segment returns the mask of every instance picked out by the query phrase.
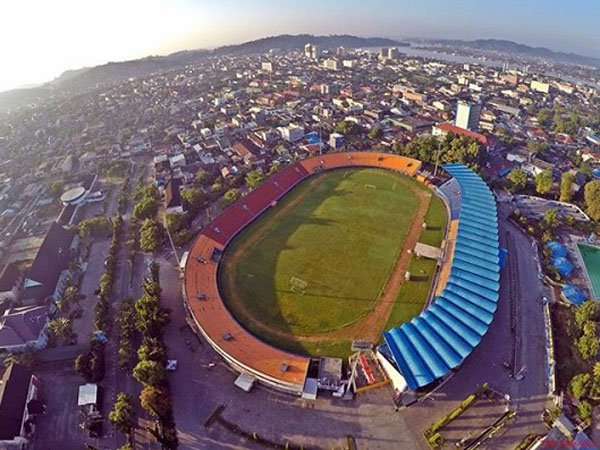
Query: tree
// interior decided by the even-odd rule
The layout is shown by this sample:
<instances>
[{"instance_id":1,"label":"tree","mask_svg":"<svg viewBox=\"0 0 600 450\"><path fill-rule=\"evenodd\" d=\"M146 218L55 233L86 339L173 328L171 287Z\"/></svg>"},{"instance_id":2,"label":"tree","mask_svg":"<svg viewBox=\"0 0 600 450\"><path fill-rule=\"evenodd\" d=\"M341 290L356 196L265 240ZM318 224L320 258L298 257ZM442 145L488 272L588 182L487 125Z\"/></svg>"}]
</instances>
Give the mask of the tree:
<instances>
[{"instance_id":1,"label":"tree","mask_svg":"<svg viewBox=\"0 0 600 450\"><path fill-rule=\"evenodd\" d=\"M590 419L592 416L593 407L592 406L589 402L585 400L582 400L578 402L577 407L578 414L581 419L584 420Z\"/></svg>"},{"instance_id":2,"label":"tree","mask_svg":"<svg viewBox=\"0 0 600 450\"><path fill-rule=\"evenodd\" d=\"M157 201L153 198L149 197L145 197L138 201L135 205L133 209L133 218L136 220L142 220L155 217L158 211L158 206Z\"/></svg>"},{"instance_id":3,"label":"tree","mask_svg":"<svg viewBox=\"0 0 600 450\"><path fill-rule=\"evenodd\" d=\"M588 361L592 360L596 358L600 349L600 342L595 334L584 333L576 342L576 346L580 355L584 360Z\"/></svg>"},{"instance_id":4,"label":"tree","mask_svg":"<svg viewBox=\"0 0 600 450\"><path fill-rule=\"evenodd\" d=\"M340 134L347 135L355 135L360 133L360 128L354 121L348 120L342 120L337 124L335 128L335 132Z\"/></svg>"},{"instance_id":5,"label":"tree","mask_svg":"<svg viewBox=\"0 0 600 450\"><path fill-rule=\"evenodd\" d=\"M148 360L155 361L165 366L167 359L167 354L164 345L161 340L154 338L146 338L142 343L138 349L137 354L140 361L144 360Z\"/></svg>"},{"instance_id":6,"label":"tree","mask_svg":"<svg viewBox=\"0 0 600 450\"><path fill-rule=\"evenodd\" d=\"M187 227L188 218L187 214L175 213L166 213L166 221L169 231L174 232Z\"/></svg>"},{"instance_id":7,"label":"tree","mask_svg":"<svg viewBox=\"0 0 600 450\"><path fill-rule=\"evenodd\" d=\"M135 421L133 407L130 396L127 394L122 392L118 394L117 399L109 415L109 419L114 428L123 433L129 436L135 425Z\"/></svg>"},{"instance_id":8,"label":"tree","mask_svg":"<svg viewBox=\"0 0 600 450\"><path fill-rule=\"evenodd\" d=\"M52 335L58 337L62 337L66 343L72 338L73 334L72 324L70 319L63 317L49 321L48 325L48 329Z\"/></svg>"},{"instance_id":9,"label":"tree","mask_svg":"<svg viewBox=\"0 0 600 450\"><path fill-rule=\"evenodd\" d=\"M163 235L162 230L159 224L153 219L147 218L142 223L140 230L140 235L139 242L141 250L147 252L154 252L162 243L163 239Z\"/></svg>"},{"instance_id":10,"label":"tree","mask_svg":"<svg viewBox=\"0 0 600 450\"><path fill-rule=\"evenodd\" d=\"M576 111L572 111L568 116L561 114L554 114L554 130L557 132L572 135L576 134L579 130L582 124L580 114Z\"/></svg>"},{"instance_id":11,"label":"tree","mask_svg":"<svg viewBox=\"0 0 600 450\"><path fill-rule=\"evenodd\" d=\"M569 385L569 390L575 399L579 399L587 396L589 392L591 385L591 378L590 374L586 373L581 373L574 376L571 381Z\"/></svg>"},{"instance_id":12,"label":"tree","mask_svg":"<svg viewBox=\"0 0 600 450\"><path fill-rule=\"evenodd\" d=\"M196 173L195 177L195 181L201 185L207 187L205 186L210 186L214 181L216 177L212 174L211 173L204 170L201 170Z\"/></svg>"},{"instance_id":13,"label":"tree","mask_svg":"<svg viewBox=\"0 0 600 450\"><path fill-rule=\"evenodd\" d=\"M237 189L230 189L224 194L223 199L225 205L230 205L240 199L242 195L241 190Z\"/></svg>"},{"instance_id":14,"label":"tree","mask_svg":"<svg viewBox=\"0 0 600 450\"><path fill-rule=\"evenodd\" d=\"M142 390L140 394L140 404L151 416L163 417L169 415L172 411L172 402L170 394L165 388L152 385L146 385Z\"/></svg>"},{"instance_id":15,"label":"tree","mask_svg":"<svg viewBox=\"0 0 600 450\"><path fill-rule=\"evenodd\" d=\"M541 127L547 128L551 126L552 125L553 117L553 111L547 108L542 108L544 109L539 110L537 114L536 113L536 118Z\"/></svg>"},{"instance_id":16,"label":"tree","mask_svg":"<svg viewBox=\"0 0 600 450\"><path fill-rule=\"evenodd\" d=\"M599 310L598 305L595 301L591 300L587 300L581 305L575 308L574 318L577 329L583 332L585 324L591 321L598 321Z\"/></svg>"},{"instance_id":17,"label":"tree","mask_svg":"<svg viewBox=\"0 0 600 450\"><path fill-rule=\"evenodd\" d=\"M584 198L587 208L587 213L593 220L600 221L600 180L589 181L585 186L584 191Z\"/></svg>"},{"instance_id":18,"label":"tree","mask_svg":"<svg viewBox=\"0 0 600 450\"><path fill-rule=\"evenodd\" d=\"M528 142L527 147L529 151L533 154L536 154L541 153L547 150L548 150L549 147L546 141L540 142L532 140Z\"/></svg>"},{"instance_id":19,"label":"tree","mask_svg":"<svg viewBox=\"0 0 600 450\"><path fill-rule=\"evenodd\" d=\"M552 230L559 224L559 221L558 210L554 208L549 208L544 214L543 221L547 228L548 228Z\"/></svg>"},{"instance_id":20,"label":"tree","mask_svg":"<svg viewBox=\"0 0 600 450\"><path fill-rule=\"evenodd\" d=\"M274 174L280 170L281 168L281 163L278 161L274 161L270 167L268 172L268 176L270 176Z\"/></svg>"},{"instance_id":21,"label":"tree","mask_svg":"<svg viewBox=\"0 0 600 450\"><path fill-rule=\"evenodd\" d=\"M527 172L520 168L513 169L508 175L507 179L511 182L513 187L513 191L518 192L525 188L526 184L527 184L528 178Z\"/></svg>"},{"instance_id":22,"label":"tree","mask_svg":"<svg viewBox=\"0 0 600 450\"><path fill-rule=\"evenodd\" d=\"M256 188L257 187L263 182L265 178L264 174L261 171L255 170L248 173L245 178L246 184L252 189Z\"/></svg>"},{"instance_id":23,"label":"tree","mask_svg":"<svg viewBox=\"0 0 600 450\"><path fill-rule=\"evenodd\" d=\"M165 366L155 361L149 360L142 360L133 368L133 376L140 384L147 385L159 385L165 380L166 376Z\"/></svg>"},{"instance_id":24,"label":"tree","mask_svg":"<svg viewBox=\"0 0 600 450\"><path fill-rule=\"evenodd\" d=\"M165 326L170 322L170 311L160 307L159 296L147 293L141 296L135 304L136 314L136 326L138 330L144 334L144 337L151 337L156 338L161 337ZM155 283L145 283L144 289L148 289L155 285Z\"/></svg>"},{"instance_id":25,"label":"tree","mask_svg":"<svg viewBox=\"0 0 600 450\"><path fill-rule=\"evenodd\" d=\"M98 216L88 219L84 220L79 223L77 227L79 234L81 238L85 239L91 236L93 237L108 236L112 233L112 223L107 217L103 216Z\"/></svg>"},{"instance_id":26,"label":"tree","mask_svg":"<svg viewBox=\"0 0 600 450\"><path fill-rule=\"evenodd\" d=\"M81 294L79 289L73 282L69 277L67 280L66 286L63 293L62 299L66 304L70 305L74 305L80 311L82 311L81 303L80 305L81 300L85 299L85 295Z\"/></svg>"},{"instance_id":27,"label":"tree","mask_svg":"<svg viewBox=\"0 0 600 450\"><path fill-rule=\"evenodd\" d=\"M49 188L49 192L52 197L55 197L59 195L63 192L65 184L66 183L62 180L55 180L50 183Z\"/></svg>"},{"instance_id":28,"label":"tree","mask_svg":"<svg viewBox=\"0 0 600 450\"><path fill-rule=\"evenodd\" d=\"M184 208L192 214L192 216L196 214L202 207L205 204L206 200L205 196L201 190L197 188L186 188L181 190L181 196L183 203Z\"/></svg>"},{"instance_id":29,"label":"tree","mask_svg":"<svg viewBox=\"0 0 600 450\"><path fill-rule=\"evenodd\" d=\"M376 126L372 127L368 134L368 137L373 140L378 139L383 135L383 132L380 127Z\"/></svg>"},{"instance_id":30,"label":"tree","mask_svg":"<svg viewBox=\"0 0 600 450\"><path fill-rule=\"evenodd\" d=\"M540 195L544 195L550 192L552 188L553 184L552 175L551 170L545 170L536 175L535 180L536 190Z\"/></svg>"},{"instance_id":31,"label":"tree","mask_svg":"<svg viewBox=\"0 0 600 450\"><path fill-rule=\"evenodd\" d=\"M562 202L569 202L572 200L574 192L573 189L573 185L575 180L575 176L570 172L566 172L561 175L560 190L560 195L559 200Z\"/></svg>"}]
</instances>

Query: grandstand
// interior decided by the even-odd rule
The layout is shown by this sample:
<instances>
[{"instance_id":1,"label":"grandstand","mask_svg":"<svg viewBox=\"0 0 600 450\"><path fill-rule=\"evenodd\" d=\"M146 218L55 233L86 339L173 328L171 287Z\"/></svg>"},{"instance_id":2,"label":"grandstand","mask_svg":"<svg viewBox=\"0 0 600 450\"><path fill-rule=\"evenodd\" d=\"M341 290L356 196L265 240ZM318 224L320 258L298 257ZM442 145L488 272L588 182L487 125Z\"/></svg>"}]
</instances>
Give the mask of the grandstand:
<instances>
[{"instance_id":1,"label":"grandstand","mask_svg":"<svg viewBox=\"0 0 600 450\"><path fill-rule=\"evenodd\" d=\"M500 276L498 227L496 205L493 195L481 178L461 164L448 164L443 167L453 178L460 189L459 195L453 181L444 185L443 191L451 209L455 211L458 223L451 267L447 281L442 292L421 315L411 321L384 333L385 342L408 387L413 390L423 387L449 374L451 370L459 366L472 352L487 331L493 319L499 297L499 280Z\"/></svg>"},{"instance_id":2,"label":"grandstand","mask_svg":"<svg viewBox=\"0 0 600 450\"><path fill-rule=\"evenodd\" d=\"M220 296L217 277L219 259L214 257L215 252L222 253L229 242L248 225L270 207L276 207L277 201L299 183L313 174L321 171L349 167L367 167L391 170L415 176L421 165L420 161L395 155L366 152L350 152L329 154L306 159L281 170L225 211L208 225L193 244L185 266L184 287L184 298L186 307L195 325L214 349L228 361L236 370L250 374L259 381L283 391L298 394L302 392L309 362L308 358L301 357L275 348L263 342L245 330L229 312Z\"/></svg>"}]
</instances>

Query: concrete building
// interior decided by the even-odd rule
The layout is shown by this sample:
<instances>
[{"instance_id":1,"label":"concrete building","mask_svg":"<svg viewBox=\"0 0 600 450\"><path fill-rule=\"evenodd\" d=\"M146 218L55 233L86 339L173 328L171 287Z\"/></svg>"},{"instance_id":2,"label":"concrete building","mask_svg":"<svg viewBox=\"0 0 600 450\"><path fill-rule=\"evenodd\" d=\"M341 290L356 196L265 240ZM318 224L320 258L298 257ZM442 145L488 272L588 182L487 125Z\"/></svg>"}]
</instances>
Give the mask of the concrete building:
<instances>
[{"instance_id":1,"label":"concrete building","mask_svg":"<svg viewBox=\"0 0 600 450\"><path fill-rule=\"evenodd\" d=\"M334 133L330 134L328 143L331 148L334 149L340 149L344 144L344 136L341 134L337 133Z\"/></svg>"},{"instance_id":2,"label":"concrete building","mask_svg":"<svg viewBox=\"0 0 600 450\"><path fill-rule=\"evenodd\" d=\"M550 89L550 85L547 83L542 82L534 80L532 80L530 86L530 88L534 91L542 93L548 94Z\"/></svg>"},{"instance_id":3,"label":"concrete building","mask_svg":"<svg viewBox=\"0 0 600 450\"><path fill-rule=\"evenodd\" d=\"M262 62L261 67L262 70L269 73L274 71L273 64L274 63L268 62Z\"/></svg>"},{"instance_id":4,"label":"concrete building","mask_svg":"<svg viewBox=\"0 0 600 450\"><path fill-rule=\"evenodd\" d=\"M305 45L304 50L304 56L309 59L318 60L319 56L319 47L315 45L309 43Z\"/></svg>"},{"instance_id":5,"label":"concrete building","mask_svg":"<svg viewBox=\"0 0 600 450\"><path fill-rule=\"evenodd\" d=\"M475 104L462 101L457 102L457 109L455 121L455 125L460 128L473 131L479 129L479 123L481 112L481 104Z\"/></svg>"},{"instance_id":6,"label":"concrete building","mask_svg":"<svg viewBox=\"0 0 600 450\"><path fill-rule=\"evenodd\" d=\"M300 140L304 137L304 128L296 125L288 125L290 126L280 128L282 135L283 139L289 142L296 142Z\"/></svg>"},{"instance_id":7,"label":"concrete building","mask_svg":"<svg viewBox=\"0 0 600 450\"><path fill-rule=\"evenodd\" d=\"M397 60L399 57L399 53L397 48L395 47L391 47L393 48L381 48L379 54L379 59L383 61L388 60Z\"/></svg>"},{"instance_id":8,"label":"concrete building","mask_svg":"<svg viewBox=\"0 0 600 450\"><path fill-rule=\"evenodd\" d=\"M327 59L323 61L323 67L326 69L330 70L337 71L341 69L339 61L334 59Z\"/></svg>"}]
</instances>

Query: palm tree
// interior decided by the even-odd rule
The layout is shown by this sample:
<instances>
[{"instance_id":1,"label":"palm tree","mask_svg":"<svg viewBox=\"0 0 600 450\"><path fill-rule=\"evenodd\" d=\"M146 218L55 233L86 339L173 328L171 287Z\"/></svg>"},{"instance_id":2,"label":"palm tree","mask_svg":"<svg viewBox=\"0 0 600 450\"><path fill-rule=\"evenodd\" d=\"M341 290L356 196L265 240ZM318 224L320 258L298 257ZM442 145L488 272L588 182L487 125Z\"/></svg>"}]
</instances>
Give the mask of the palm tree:
<instances>
[{"instance_id":1,"label":"palm tree","mask_svg":"<svg viewBox=\"0 0 600 450\"><path fill-rule=\"evenodd\" d=\"M58 337L62 337L66 343L73 336L73 332L71 320L65 317L61 317L53 320L48 323L48 328L51 334Z\"/></svg>"},{"instance_id":2,"label":"palm tree","mask_svg":"<svg viewBox=\"0 0 600 450\"><path fill-rule=\"evenodd\" d=\"M81 313L82 309L79 301L84 300L85 296L80 294L79 288L74 284L70 278L69 278L63 293L63 299L65 303L69 305L74 304Z\"/></svg>"}]
</instances>

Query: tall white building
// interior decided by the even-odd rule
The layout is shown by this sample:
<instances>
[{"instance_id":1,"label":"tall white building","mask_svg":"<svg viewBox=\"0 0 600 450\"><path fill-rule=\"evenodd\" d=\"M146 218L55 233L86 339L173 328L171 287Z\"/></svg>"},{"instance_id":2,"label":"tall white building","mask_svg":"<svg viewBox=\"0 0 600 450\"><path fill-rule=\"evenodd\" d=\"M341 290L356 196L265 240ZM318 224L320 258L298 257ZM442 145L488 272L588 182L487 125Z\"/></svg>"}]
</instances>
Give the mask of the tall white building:
<instances>
[{"instance_id":1,"label":"tall white building","mask_svg":"<svg viewBox=\"0 0 600 450\"><path fill-rule=\"evenodd\" d=\"M393 48L381 48L379 54L380 61L381 60L395 60L399 58L399 52L397 48L395 47L391 47Z\"/></svg>"},{"instance_id":2,"label":"tall white building","mask_svg":"<svg viewBox=\"0 0 600 450\"><path fill-rule=\"evenodd\" d=\"M289 125L290 126L280 128L283 139L289 142L293 143L298 141L304 137L304 128L293 124Z\"/></svg>"},{"instance_id":3,"label":"tall white building","mask_svg":"<svg viewBox=\"0 0 600 450\"><path fill-rule=\"evenodd\" d=\"M477 103L471 103L463 101L458 101L455 121L455 125L460 128L468 130L477 130L479 127L479 123L481 112L481 104Z\"/></svg>"},{"instance_id":4,"label":"tall white building","mask_svg":"<svg viewBox=\"0 0 600 450\"><path fill-rule=\"evenodd\" d=\"M304 50L304 55L305 57L310 59L317 60L319 56L319 51L318 46L309 43L305 45Z\"/></svg>"}]
</instances>

